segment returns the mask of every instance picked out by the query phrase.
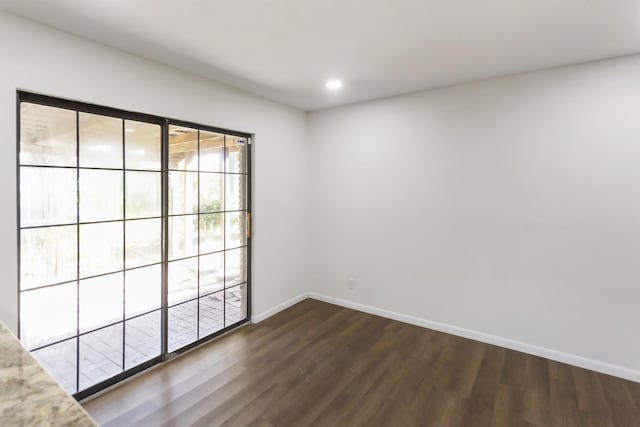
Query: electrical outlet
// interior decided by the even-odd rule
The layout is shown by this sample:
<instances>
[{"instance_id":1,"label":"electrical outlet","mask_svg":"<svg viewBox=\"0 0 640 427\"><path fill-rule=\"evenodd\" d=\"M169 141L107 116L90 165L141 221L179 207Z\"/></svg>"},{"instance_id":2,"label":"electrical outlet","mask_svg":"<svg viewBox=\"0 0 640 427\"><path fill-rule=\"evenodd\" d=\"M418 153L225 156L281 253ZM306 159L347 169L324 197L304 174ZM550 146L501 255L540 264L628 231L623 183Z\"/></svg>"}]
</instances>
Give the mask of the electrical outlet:
<instances>
[{"instance_id":1,"label":"electrical outlet","mask_svg":"<svg viewBox=\"0 0 640 427\"><path fill-rule=\"evenodd\" d=\"M354 278L350 278L348 281L348 289L352 291L356 290L355 289L355 280Z\"/></svg>"}]
</instances>

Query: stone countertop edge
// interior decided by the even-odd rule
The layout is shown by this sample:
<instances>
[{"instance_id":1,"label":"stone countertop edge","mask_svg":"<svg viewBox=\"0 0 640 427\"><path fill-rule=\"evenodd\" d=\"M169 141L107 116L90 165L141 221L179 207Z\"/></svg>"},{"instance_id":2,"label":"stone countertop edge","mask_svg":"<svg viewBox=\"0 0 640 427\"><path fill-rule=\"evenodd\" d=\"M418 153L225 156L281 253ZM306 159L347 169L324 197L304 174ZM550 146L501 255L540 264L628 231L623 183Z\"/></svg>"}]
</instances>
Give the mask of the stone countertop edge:
<instances>
[{"instance_id":1,"label":"stone countertop edge","mask_svg":"<svg viewBox=\"0 0 640 427\"><path fill-rule=\"evenodd\" d=\"M22 345L16 337L0 321L0 425L4 426L41 427L74 426L97 426L97 424L75 399L64 391L53 378Z\"/></svg>"}]
</instances>

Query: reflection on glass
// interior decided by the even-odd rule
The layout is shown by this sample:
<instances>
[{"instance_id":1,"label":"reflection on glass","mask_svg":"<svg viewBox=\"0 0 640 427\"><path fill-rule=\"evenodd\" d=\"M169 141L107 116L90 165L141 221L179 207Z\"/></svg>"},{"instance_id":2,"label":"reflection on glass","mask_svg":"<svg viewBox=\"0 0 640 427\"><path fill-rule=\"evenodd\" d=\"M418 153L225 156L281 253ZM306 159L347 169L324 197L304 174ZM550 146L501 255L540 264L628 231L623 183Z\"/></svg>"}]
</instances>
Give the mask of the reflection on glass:
<instances>
[{"instance_id":1,"label":"reflection on glass","mask_svg":"<svg viewBox=\"0 0 640 427\"><path fill-rule=\"evenodd\" d=\"M240 321L245 319L247 316L247 302L246 285L244 284L231 288L225 289L225 326L229 326Z\"/></svg>"},{"instance_id":2,"label":"reflection on glass","mask_svg":"<svg viewBox=\"0 0 640 427\"><path fill-rule=\"evenodd\" d=\"M80 225L80 277L86 277L121 270L123 267L123 222L114 222L112 223L104 223Z\"/></svg>"},{"instance_id":3,"label":"reflection on glass","mask_svg":"<svg viewBox=\"0 0 640 427\"><path fill-rule=\"evenodd\" d=\"M34 290L22 293L20 299L20 317L21 340L27 348L31 349L55 342L75 335L77 330L77 285L75 281L65 284Z\"/></svg>"},{"instance_id":4,"label":"reflection on glass","mask_svg":"<svg viewBox=\"0 0 640 427\"><path fill-rule=\"evenodd\" d=\"M226 172L231 173L247 173L246 148L247 141L245 138L228 135L226 137L226 149L227 153L226 166Z\"/></svg>"},{"instance_id":5,"label":"reflection on glass","mask_svg":"<svg viewBox=\"0 0 640 427\"><path fill-rule=\"evenodd\" d=\"M130 268L161 262L161 219L134 220L125 222L126 244L126 268Z\"/></svg>"},{"instance_id":6,"label":"reflection on glass","mask_svg":"<svg viewBox=\"0 0 640 427\"><path fill-rule=\"evenodd\" d=\"M123 325L122 323L80 336L80 390L86 389L96 384L122 372L123 332Z\"/></svg>"},{"instance_id":7,"label":"reflection on glass","mask_svg":"<svg viewBox=\"0 0 640 427\"><path fill-rule=\"evenodd\" d=\"M172 307L168 308L168 351L172 352L185 346L197 340L197 300L188 302Z\"/></svg>"},{"instance_id":8,"label":"reflection on glass","mask_svg":"<svg viewBox=\"0 0 640 427\"><path fill-rule=\"evenodd\" d=\"M83 170L80 170L80 222L86 222L116 220L123 218L123 173L120 171L98 170Z\"/></svg>"},{"instance_id":9,"label":"reflection on glass","mask_svg":"<svg viewBox=\"0 0 640 427\"><path fill-rule=\"evenodd\" d=\"M213 254L200 256L199 266L200 290L200 295L204 295L224 288L224 253L221 252Z\"/></svg>"},{"instance_id":10,"label":"reflection on glass","mask_svg":"<svg viewBox=\"0 0 640 427\"><path fill-rule=\"evenodd\" d=\"M67 393L72 394L76 393L76 355L77 341L75 337L65 341L37 350L31 353L48 371L63 388Z\"/></svg>"},{"instance_id":11,"label":"reflection on glass","mask_svg":"<svg viewBox=\"0 0 640 427\"><path fill-rule=\"evenodd\" d=\"M20 164L63 166L76 166L76 112L68 110L23 102L20 105Z\"/></svg>"},{"instance_id":12,"label":"reflection on glass","mask_svg":"<svg viewBox=\"0 0 640 427\"><path fill-rule=\"evenodd\" d=\"M171 171L169 174L169 214L176 214L196 213L198 208L198 174L194 172L177 172Z\"/></svg>"},{"instance_id":13,"label":"reflection on glass","mask_svg":"<svg viewBox=\"0 0 640 427\"><path fill-rule=\"evenodd\" d=\"M133 218L156 217L161 215L161 174L158 172L140 172L126 171L126 216L128 219Z\"/></svg>"},{"instance_id":14,"label":"reflection on glass","mask_svg":"<svg viewBox=\"0 0 640 427\"><path fill-rule=\"evenodd\" d=\"M204 297L199 298L199 337L202 338L214 333L224 328L224 317L223 296L224 292L221 291Z\"/></svg>"},{"instance_id":15,"label":"reflection on glass","mask_svg":"<svg viewBox=\"0 0 640 427\"><path fill-rule=\"evenodd\" d=\"M199 171L216 172L224 172L224 135L205 131L200 131Z\"/></svg>"},{"instance_id":16,"label":"reflection on glass","mask_svg":"<svg viewBox=\"0 0 640 427\"><path fill-rule=\"evenodd\" d=\"M224 214L202 214L199 219L200 233L199 242L200 254L210 253L211 252L220 251L224 249L223 222Z\"/></svg>"},{"instance_id":17,"label":"reflection on glass","mask_svg":"<svg viewBox=\"0 0 640 427\"><path fill-rule=\"evenodd\" d=\"M76 170L71 169L20 167L20 223L21 227L75 223L77 218L77 205Z\"/></svg>"},{"instance_id":18,"label":"reflection on glass","mask_svg":"<svg viewBox=\"0 0 640 427\"><path fill-rule=\"evenodd\" d=\"M22 290L73 280L77 277L77 226L51 227L21 230L20 234L21 240L20 251L20 271L21 277L20 284Z\"/></svg>"},{"instance_id":19,"label":"reflection on glass","mask_svg":"<svg viewBox=\"0 0 640 427\"><path fill-rule=\"evenodd\" d=\"M79 312L80 330L81 333L89 331L122 320L123 316L123 273L117 273L79 281L79 298L80 308Z\"/></svg>"},{"instance_id":20,"label":"reflection on glass","mask_svg":"<svg viewBox=\"0 0 640 427\"><path fill-rule=\"evenodd\" d=\"M170 262L168 266L168 298L169 306L197 297L198 289L198 258L189 258L184 260Z\"/></svg>"},{"instance_id":21,"label":"reflection on glass","mask_svg":"<svg viewBox=\"0 0 640 427\"><path fill-rule=\"evenodd\" d=\"M246 198L246 175L229 174L225 176L225 210L229 211L240 210L244 210L246 206L245 202Z\"/></svg>"},{"instance_id":22,"label":"reflection on glass","mask_svg":"<svg viewBox=\"0 0 640 427\"><path fill-rule=\"evenodd\" d=\"M172 125L169 128L169 169L198 171L198 130Z\"/></svg>"},{"instance_id":23,"label":"reflection on glass","mask_svg":"<svg viewBox=\"0 0 640 427\"><path fill-rule=\"evenodd\" d=\"M241 283L246 282L246 248L230 250L225 252L225 286L228 288Z\"/></svg>"},{"instance_id":24,"label":"reflection on glass","mask_svg":"<svg viewBox=\"0 0 640 427\"><path fill-rule=\"evenodd\" d=\"M160 355L161 347L161 315L160 311L156 311L133 319L125 321L125 369L129 369Z\"/></svg>"},{"instance_id":25,"label":"reflection on glass","mask_svg":"<svg viewBox=\"0 0 640 427\"><path fill-rule=\"evenodd\" d=\"M125 120L125 165L126 169L161 170L161 129L159 125L129 120Z\"/></svg>"},{"instance_id":26,"label":"reflection on glass","mask_svg":"<svg viewBox=\"0 0 640 427\"><path fill-rule=\"evenodd\" d=\"M125 314L127 318L134 316L160 308L161 302L161 265L154 266L125 271L125 281L126 285L125 296Z\"/></svg>"},{"instance_id":27,"label":"reflection on glass","mask_svg":"<svg viewBox=\"0 0 640 427\"><path fill-rule=\"evenodd\" d=\"M169 259L173 259L182 258L198 254L198 215L188 215L188 216L169 217Z\"/></svg>"},{"instance_id":28,"label":"reflection on glass","mask_svg":"<svg viewBox=\"0 0 640 427\"><path fill-rule=\"evenodd\" d=\"M123 123L122 119L105 116L86 113L79 113L80 150L80 167L92 167L115 168L122 169L122 141Z\"/></svg>"},{"instance_id":29,"label":"reflection on glass","mask_svg":"<svg viewBox=\"0 0 640 427\"><path fill-rule=\"evenodd\" d=\"M200 213L209 212L219 212L224 209L223 200L223 174L209 173L200 173Z\"/></svg>"},{"instance_id":30,"label":"reflection on glass","mask_svg":"<svg viewBox=\"0 0 640 427\"><path fill-rule=\"evenodd\" d=\"M227 249L234 248L246 245L246 212L232 212L225 214L225 230L226 236L225 245Z\"/></svg>"}]
</instances>

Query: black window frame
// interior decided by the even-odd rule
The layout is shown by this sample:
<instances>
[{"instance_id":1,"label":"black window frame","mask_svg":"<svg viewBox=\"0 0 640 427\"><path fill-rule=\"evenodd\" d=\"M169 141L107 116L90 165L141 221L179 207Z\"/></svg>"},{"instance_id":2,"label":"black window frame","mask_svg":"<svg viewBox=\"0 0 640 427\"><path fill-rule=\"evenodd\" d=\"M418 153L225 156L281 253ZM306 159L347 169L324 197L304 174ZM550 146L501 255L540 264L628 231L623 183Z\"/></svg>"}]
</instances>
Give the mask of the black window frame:
<instances>
[{"instance_id":1,"label":"black window frame","mask_svg":"<svg viewBox=\"0 0 640 427\"><path fill-rule=\"evenodd\" d=\"M96 114L120 119L124 121L129 120L159 125L161 129L161 201L161 241L162 251L161 262L149 265L161 265L162 274L161 293L161 355L126 370L124 362L122 372L84 390L79 390L79 377L80 365L76 359L76 372L77 390L73 397L80 400L114 385L155 365L164 362L249 322L251 318L252 297L252 160L253 134L212 126L199 124L195 122L130 111L17 90L16 95L16 163L17 248L17 293L18 297L17 324L17 336L21 333L21 256L21 230L40 227L21 227L20 184L20 175L21 167L30 167L20 163L21 113L21 103L25 102L76 111L76 132L78 125L78 114L83 113ZM168 207L169 145L169 126L178 126L238 137L246 139L246 174L244 174L246 183L246 207L238 212L246 212L247 233L246 238L246 281L235 285L246 285L246 317L241 320L203 337L199 337L200 327L196 326L199 339L169 354L168 349L168 262L168 225L170 216ZM111 324L80 333L79 326L74 337L65 338L42 346L36 349L48 347L93 332L112 326ZM82 169L115 170L111 168L80 168L78 161L78 144L76 144L76 166L66 167L78 171ZM133 269L149 267L146 265L97 275L97 277ZM226 284L223 288L223 307L226 307ZM122 220L123 226L128 221L133 221L145 218L127 219L125 215ZM130 317L136 318L159 310L155 309L149 312ZM80 349L77 341L76 357L79 358ZM136 169L129 169L123 164L122 172ZM44 168L56 166L31 165ZM56 283L36 288L52 287ZM43 227L60 226L64 224L41 226ZM115 221L94 221L98 223ZM114 324L124 323L124 319ZM197 299L202 297L198 291ZM79 276L74 280L79 283ZM77 262L79 268L79 258Z\"/></svg>"}]
</instances>

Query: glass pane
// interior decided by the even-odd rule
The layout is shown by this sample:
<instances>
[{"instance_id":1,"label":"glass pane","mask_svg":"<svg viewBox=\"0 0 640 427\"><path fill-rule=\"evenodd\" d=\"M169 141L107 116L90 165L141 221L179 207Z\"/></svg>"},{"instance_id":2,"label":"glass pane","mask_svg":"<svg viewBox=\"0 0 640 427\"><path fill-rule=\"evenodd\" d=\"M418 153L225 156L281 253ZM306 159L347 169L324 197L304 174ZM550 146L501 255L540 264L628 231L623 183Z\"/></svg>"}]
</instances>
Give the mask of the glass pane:
<instances>
[{"instance_id":1,"label":"glass pane","mask_svg":"<svg viewBox=\"0 0 640 427\"><path fill-rule=\"evenodd\" d=\"M225 285L227 288L241 283L246 282L246 248L230 250L225 252L225 268L226 272L225 277Z\"/></svg>"},{"instance_id":2,"label":"glass pane","mask_svg":"<svg viewBox=\"0 0 640 427\"><path fill-rule=\"evenodd\" d=\"M225 177L225 183L226 187L225 192L225 211L244 210L246 207L246 175L227 174Z\"/></svg>"},{"instance_id":3,"label":"glass pane","mask_svg":"<svg viewBox=\"0 0 640 427\"><path fill-rule=\"evenodd\" d=\"M207 173L200 173L200 212L219 212L224 209L223 200L223 174Z\"/></svg>"},{"instance_id":4,"label":"glass pane","mask_svg":"<svg viewBox=\"0 0 640 427\"><path fill-rule=\"evenodd\" d=\"M76 166L76 112L69 110L22 102L20 106L20 164L66 166Z\"/></svg>"},{"instance_id":5,"label":"glass pane","mask_svg":"<svg viewBox=\"0 0 640 427\"><path fill-rule=\"evenodd\" d=\"M135 121L125 120L125 168L130 169L161 170L161 129L159 125Z\"/></svg>"},{"instance_id":6,"label":"glass pane","mask_svg":"<svg viewBox=\"0 0 640 427\"><path fill-rule=\"evenodd\" d=\"M220 252L215 254L200 256L199 266L200 288L200 295L211 293L215 291L223 289L224 285L224 253Z\"/></svg>"},{"instance_id":7,"label":"glass pane","mask_svg":"<svg viewBox=\"0 0 640 427\"><path fill-rule=\"evenodd\" d=\"M172 352L197 340L197 301L192 301L168 308L168 351Z\"/></svg>"},{"instance_id":8,"label":"glass pane","mask_svg":"<svg viewBox=\"0 0 640 427\"><path fill-rule=\"evenodd\" d=\"M77 178L75 169L69 169L22 167L20 171L20 207L21 227L75 223L77 219Z\"/></svg>"},{"instance_id":9,"label":"glass pane","mask_svg":"<svg viewBox=\"0 0 640 427\"><path fill-rule=\"evenodd\" d=\"M77 276L77 226L71 226L55 227L21 230L20 235L21 244L20 260L21 290L40 286L74 280Z\"/></svg>"},{"instance_id":10,"label":"glass pane","mask_svg":"<svg viewBox=\"0 0 640 427\"><path fill-rule=\"evenodd\" d=\"M197 297L198 293L198 258L190 258L185 260L170 262L168 266L168 301L169 305L173 305Z\"/></svg>"},{"instance_id":11,"label":"glass pane","mask_svg":"<svg viewBox=\"0 0 640 427\"><path fill-rule=\"evenodd\" d=\"M229 326L240 321L245 319L247 316L247 304L246 285L244 284L225 290L225 326Z\"/></svg>"},{"instance_id":12,"label":"glass pane","mask_svg":"<svg viewBox=\"0 0 640 427\"><path fill-rule=\"evenodd\" d=\"M123 218L123 172L119 171L93 170L80 170L80 222L87 222L117 220Z\"/></svg>"},{"instance_id":13,"label":"glass pane","mask_svg":"<svg viewBox=\"0 0 640 427\"><path fill-rule=\"evenodd\" d=\"M76 356L77 340L75 337L69 340L32 352L32 354L47 370L62 387L67 393L72 394L76 393Z\"/></svg>"},{"instance_id":14,"label":"glass pane","mask_svg":"<svg viewBox=\"0 0 640 427\"><path fill-rule=\"evenodd\" d=\"M246 212L234 212L232 213L226 213L225 216L226 248L234 248L246 245Z\"/></svg>"},{"instance_id":15,"label":"glass pane","mask_svg":"<svg viewBox=\"0 0 640 427\"><path fill-rule=\"evenodd\" d=\"M77 330L77 285L75 281L66 284L24 292L20 296L20 314L21 340L27 348L31 349L68 338L75 335Z\"/></svg>"},{"instance_id":16,"label":"glass pane","mask_svg":"<svg viewBox=\"0 0 640 427\"><path fill-rule=\"evenodd\" d=\"M200 327L199 337L202 338L214 333L224 328L224 317L223 296L223 292L217 292L217 293L199 298L199 329Z\"/></svg>"},{"instance_id":17,"label":"glass pane","mask_svg":"<svg viewBox=\"0 0 640 427\"><path fill-rule=\"evenodd\" d=\"M161 219L150 219L146 220L134 220L125 222L126 256L126 268L130 268L157 263L161 261L161 238L162 234L161 225Z\"/></svg>"},{"instance_id":18,"label":"glass pane","mask_svg":"<svg viewBox=\"0 0 640 427\"><path fill-rule=\"evenodd\" d=\"M126 171L126 216L128 219L133 218L154 217L161 216L161 174L158 172L138 172Z\"/></svg>"},{"instance_id":19,"label":"glass pane","mask_svg":"<svg viewBox=\"0 0 640 427\"><path fill-rule=\"evenodd\" d=\"M123 296L124 279L122 273L117 273L80 281L79 298L80 307L79 316L81 333L89 331L122 320L123 316Z\"/></svg>"},{"instance_id":20,"label":"glass pane","mask_svg":"<svg viewBox=\"0 0 640 427\"><path fill-rule=\"evenodd\" d=\"M123 269L123 222L115 222L111 223L107 223L80 225L80 277L92 276L105 273L117 271Z\"/></svg>"},{"instance_id":21,"label":"glass pane","mask_svg":"<svg viewBox=\"0 0 640 427\"><path fill-rule=\"evenodd\" d=\"M155 312L126 321L125 328L125 369L129 369L160 355L161 349L161 314L159 310Z\"/></svg>"},{"instance_id":22,"label":"glass pane","mask_svg":"<svg viewBox=\"0 0 640 427\"><path fill-rule=\"evenodd\" d=\"M224 214L202 214L199 219L200 229L200 252L201 254L224 250L223 222Z\"/></svg>"},{"instance_id":23,"label":"glass pane","mask_svg":"<svg viewBox=\"0 0 640 427\"><path fill-rule=\"evenodd\" d=\"M173 259L182 258L198 254L198 215L188 215L188 216L169 217L169 259Z\"/></svg>"},{"instance_id":24,"label":"glass pane","mask_svg":"<svg viewBox=\"0 0 640 427\"><path fill-rule=\"evenodd\" d=\"M194 172L172 172L169 172L169 214L177 214L196 213L198 208L198 174Z\"/></svg>"},{"instance_id":25,"label":"glass pane","mask_svg":"<svg viewBox=\"0 0 640 427\"><path fill-rule=\"evenodd\" d=\"M99 115L84 113L79 113L80 149L80 167L92 167L115 168L122 169L123 165L122 141L123 123L121 119Z\"/></svg>"},{"instance_id":26,"label":"glass pane","mask_svg":"<svg viewBox=\"0 0 640 427\"><path fill-rule=\"evenodd\" d=\"M200 131L199 171L216 172L224 172L224 135L216 133Z\"/></svg>"},{"instance_id":27,"label":"glass pane","mask_svg":"<svg viewBox=\"0 0 640 427\"><path fill-rule=\"evenodd\" d=\"M80 336L80 390L83 390L122 372L123 332L123 325L121 323L84 335Z\"/></svg>"},{"instance_id":28,"label":"glass pane","mask_svg":"<svg viewBox=\"0 0 640 427\"><path fill-rule=\"evenodd\" d=\"M125 292L125 313L127 318L134 316L160 308L161 304L161 287L162 271L160 265L130 270L125 272L126 289Z\"/></svg>"},{"instance_id":29,"label":"glass pane","mask_svg":"<svg viewBox=\"0 0 640 427\"><path fill-rule=\"evenodd\" d=\"M169 126L169 127L169 169L186 170L198 171L198 130L176 126Z\"/></svg>"},{"instance_id":30,"label":"glass pane","mask_svg":"<svg viewBox=\"0 0 640 427\"><path fill-rule=\"evenodd\" d=\"M227 161L226 168L226 172L237 173L247 173L246 146L246 139L244 138L227 135L226 138Z\"/></svg>"}]
</instances>

